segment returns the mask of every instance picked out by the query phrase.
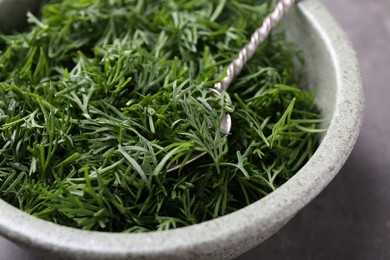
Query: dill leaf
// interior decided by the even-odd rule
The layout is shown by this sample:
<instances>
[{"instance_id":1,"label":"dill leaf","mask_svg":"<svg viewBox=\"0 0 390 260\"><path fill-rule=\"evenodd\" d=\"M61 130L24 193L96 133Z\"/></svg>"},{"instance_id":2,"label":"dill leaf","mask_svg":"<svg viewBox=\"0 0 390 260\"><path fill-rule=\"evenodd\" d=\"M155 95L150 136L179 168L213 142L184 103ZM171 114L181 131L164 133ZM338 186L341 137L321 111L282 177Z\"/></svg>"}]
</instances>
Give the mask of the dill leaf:
<instances>
[{"instance_id":1,"label":"dill leaf","mask_svg":"<svg viewBox=\"0 0 390 260\"><path fill-rule=\"evenodd\" d=\"M143 232L176 228L201 222L233 212L265 196L279 187L299 170L315 151L319 138L321 118L314 102L314 94L298 87L300 80L293 65L294 58L300 60L299 50L285 40L283 33L275 33L258 49L256 54L230 88L219 97L212 94L210 87L223 78L227 67L271 8L273 1L236 0L232 1L206 0L171 1L159 0L45 0L40 18L28 13L29 29L12 35L0 34L0 138L0 198L34 216L63 225L89 230L117 232ZM207 155L173 173L165 171L174 163L185 163L193 152L205 152ZM233 125L231 133L226 136L220 133L219 127L226 113L231 114Z\"/></svg>"}]
</instances>

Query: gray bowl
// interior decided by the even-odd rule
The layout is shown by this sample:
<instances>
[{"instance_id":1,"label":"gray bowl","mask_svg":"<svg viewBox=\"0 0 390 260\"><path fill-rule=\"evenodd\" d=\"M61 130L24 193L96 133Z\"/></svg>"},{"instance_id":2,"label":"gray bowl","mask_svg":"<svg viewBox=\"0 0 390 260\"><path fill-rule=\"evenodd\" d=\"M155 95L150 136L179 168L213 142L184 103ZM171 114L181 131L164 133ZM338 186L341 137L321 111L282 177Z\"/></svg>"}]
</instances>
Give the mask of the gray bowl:
<instances>
[{"instance_id":1,"label":"gray bowl","mask_svg":"<svg viewBox=\"0 0 390 260\"><path fill-rule=\"evenodd\" d=\"M83 231L61 226L38 219L27 214L0 200L0 234L14 242L47 257L81 259L229 259L239 255L259 244L277 231L301 209L322 191L338 172L348 157L354 145L361 127L363 104L363 90L359 68L354 51L344 33L322 5L316 0L306 0L298 3L285 19L285 25L288 32L288 38L301 48L306 59L309 86L317 93L317 103L322 110L324 117L329 120L327 133L323 137L321 144L313 156L297 174L281 187L266 197L240 210L220 218L199 224L174 230L136 234L107 233ZM0 21L9 27L19 24L24 15L18 3L30 4L35 1L22 0L0 0Z\"/></svg>"}]
</instances>

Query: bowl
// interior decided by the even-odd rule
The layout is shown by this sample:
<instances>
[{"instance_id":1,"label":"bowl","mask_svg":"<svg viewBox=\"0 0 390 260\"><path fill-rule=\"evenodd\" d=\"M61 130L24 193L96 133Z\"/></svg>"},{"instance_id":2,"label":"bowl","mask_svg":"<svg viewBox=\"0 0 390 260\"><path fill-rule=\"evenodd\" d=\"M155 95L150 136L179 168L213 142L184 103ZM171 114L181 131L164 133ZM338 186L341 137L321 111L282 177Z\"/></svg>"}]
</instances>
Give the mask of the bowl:
<instances>
[{"instance_id":1,"label":"bowl","mask_svg":"<svg viewBox=\"0 0 390 260\"><path fill-rule=\"evenodd\" d=\"M316 102L322 111L322 115L327 121L328 130L323 136L317 151L298 173L278 189L262 199L238 211L216 219L199 224L167 231L131 234L85 231L57 225L31 216L0 200L0 235L47 258L68 259L231 259L251 249L272 235L285 224L301 209L320 193L335 176L347 159L355 143L361 126L364 103L362 81L357 59L349 41L336 22L318 0L306 0L298 3L285 18L284 23L288 39L297 44L306 60L307 78L309 89L314 90L317 96ZM8 29L20 23L23 19L25 10L36 3L36 1L21 0L0 0L0 21Z\"/></svg>"}]
</instances>

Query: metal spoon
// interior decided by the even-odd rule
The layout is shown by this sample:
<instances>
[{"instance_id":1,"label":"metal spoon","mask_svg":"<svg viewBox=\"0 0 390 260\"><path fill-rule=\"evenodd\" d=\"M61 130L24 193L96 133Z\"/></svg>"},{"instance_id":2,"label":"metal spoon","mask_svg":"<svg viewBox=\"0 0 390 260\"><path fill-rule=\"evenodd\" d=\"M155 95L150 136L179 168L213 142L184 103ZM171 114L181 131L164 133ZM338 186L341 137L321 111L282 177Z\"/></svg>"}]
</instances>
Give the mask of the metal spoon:
<instances>
[{"instance_id":1,"label":"metal spoon","mask_svg":"<svg viewBox=\"0 0 390 260\"><path fill-rule=\"evenodd\" d=\"M273 12L268 15L264 20L262 26L257 29L252 35L250 41L243 47L239 53L238 57L228 66L227 72L227 76L219 82L214 85L215 92L218 96L223 91L227 89L233 81L241 72L245 64L252 58L255 53L258 46L265 40L272 30L284 16L284 15L294 4L297 0L280 0L276 6ZM220 131L224 136L230 133L232 123L231 120L231 116L227 113L221 123L220 127ZM185 165L189 164L193 162L206 154L206 152L200 152L198 153L193 153L190 157L186 162ZM171 172L179 169L184 166L181 164L173 164L166 172Z\"/></svg>"}]
</instances>

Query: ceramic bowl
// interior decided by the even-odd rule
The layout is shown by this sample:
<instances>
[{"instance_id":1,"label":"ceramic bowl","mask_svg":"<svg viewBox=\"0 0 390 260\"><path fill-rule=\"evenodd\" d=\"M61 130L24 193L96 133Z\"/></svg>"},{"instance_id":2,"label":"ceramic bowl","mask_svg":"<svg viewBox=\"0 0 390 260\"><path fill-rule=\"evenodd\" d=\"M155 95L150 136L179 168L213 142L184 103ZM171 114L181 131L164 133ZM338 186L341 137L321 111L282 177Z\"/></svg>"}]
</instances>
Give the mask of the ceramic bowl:
<instances>
[{"instance_id":1,"label":"ceramic bowl","mask_svg":"<svg viewBox=\"0 0 390 260\"><path fill-rule=\"evenodd\" d=\"M285 18L284 25L288 33L288 38L302 49L306 62L309 87L317 93L317 105L322 109L323 117L328 120L328 129L314 155L297 174L277 190L260 200L240 210L220 218L199 224L167 231L136 234L109 233L84 231L61 226L41 220L27 214L0 200L0 235L28 249L48 258L93 259L231 259L254 247L276 232L300 210L322 191L338 172L348 157L355 143L361 126L363 105L363 90L360 72L353 48L342 30L318 0L305 0L299 2ZM6 29L16 25L23 19L25 10L20 7L34 6L34 1L23 0L0 0L0 20Z\"/></svg>"}]
</instances>

